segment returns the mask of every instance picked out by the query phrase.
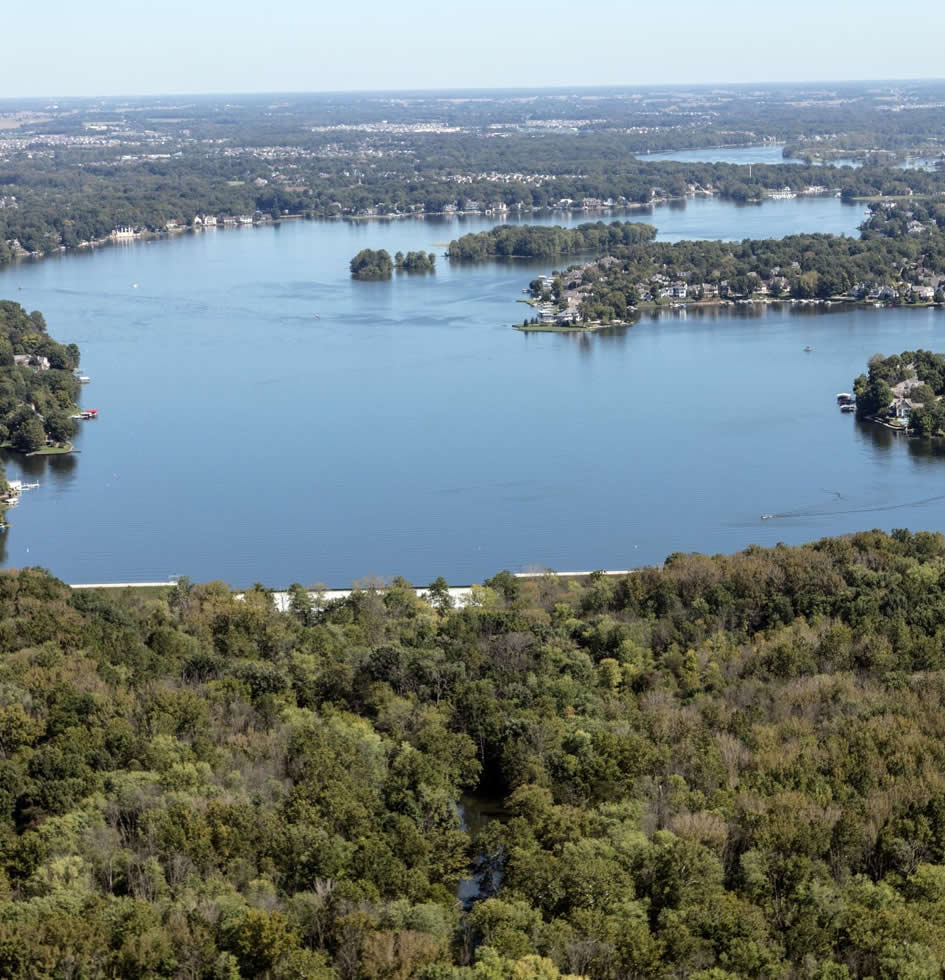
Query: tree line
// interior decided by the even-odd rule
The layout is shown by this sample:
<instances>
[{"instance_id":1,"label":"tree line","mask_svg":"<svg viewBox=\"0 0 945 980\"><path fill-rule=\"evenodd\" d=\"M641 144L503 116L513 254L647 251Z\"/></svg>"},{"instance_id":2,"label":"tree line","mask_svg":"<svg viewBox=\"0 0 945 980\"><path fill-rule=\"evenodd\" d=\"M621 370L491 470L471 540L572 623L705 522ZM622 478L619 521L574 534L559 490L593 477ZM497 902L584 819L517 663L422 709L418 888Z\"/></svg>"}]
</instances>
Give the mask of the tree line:
<instances>
[{"instance_id":1,"label":"tree line","mask_svg":"<svg viewBox=\"0 0 945 980\"><path fill-rule=\"evenodd\" d=\"M650 224L614 221L608 224L599 221L595 223L585 223L570 229L559 226L515 225L502 225L487 231L468 234L450 242L448 252L450 259L461 260L481 260L511 257L547 258L580 253L608 253L621 246L653 241L658 230Z\"/></svg>"}]
</instances>

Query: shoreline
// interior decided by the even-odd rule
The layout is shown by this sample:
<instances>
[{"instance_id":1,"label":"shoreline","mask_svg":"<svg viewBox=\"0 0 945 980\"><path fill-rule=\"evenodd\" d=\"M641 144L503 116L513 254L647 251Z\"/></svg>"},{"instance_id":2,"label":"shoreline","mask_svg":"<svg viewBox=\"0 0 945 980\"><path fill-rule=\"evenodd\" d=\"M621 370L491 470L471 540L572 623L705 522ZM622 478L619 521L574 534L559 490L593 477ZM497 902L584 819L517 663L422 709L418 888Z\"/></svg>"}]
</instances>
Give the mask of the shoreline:
<instances>
[{"instance_id":1,"label":"shoreline","mask_svg":"<svg viewBox=\"0 0 945 980\"><path fill-rule=\"evenodd\" d=\"M552 207L512 209L503 212L485 211L452 211L397 213L370 215L343 214L310 216L304 213L284 214L277 220L268 216L251 224L217 225L210 228L186 226L170 230L142 231L129 238L102 238L72 246L62 246L45 253L15 253L11 261L0 264L0 270L55 257L60 257L93 252L98 249L168 240L187 235L195 235L219 231L233 231L278 225L282 221L336 222L341 221L361 222L366 221L425 220L430 218L475 216L494 217L498 225L513 217L543 214L567 214L606 215L628 211L637 211L697 197L718 197L717 192L703 194L661 198L646 203L636 202L597 208L573 208L567 209Z\"/></svg>"},{"instance_id":2,"label":"shoreline","mask_svg":"<svg viewBox=\"0 0 945 980\"><path fill-rule=\"evenodd\" d=\"M0 444L0 450L12 453L24 458L43 457L68 455L78 452L72 442L68 442L65 446L59 447L44 447L40 449L29 452L22 452L9 443Z\"/></svg>"},{"instance_id":3,"label":"shoreline","mask_svg":"<svg viewBox=\"0 0 945 980\"><path fill-rule=\"evenodd\" d=\"M283 221L345 221L358 222L375 221L424 220L431 218L477 216L493 217L499 225L512 218L545 214L586 215L591 219L656 208L677 202L707 198L732 201L733 205L745 204L762 205L767 198L759 198L744 202L724 197L715 189L682 195L656 198L648 202L629 202L592 208L577 207L573 208L544 207L510 208L506 211L452 211L393 213L370 215L341 214L325 215L310 215L300 212L281 215L277 220L267 215L249 224L217 225L209 229L201 227L185 226L173 229L141 231L129 238L102 238L72 246L62 245L47 253L15 253L11 261L0 264L0 270L45 259L93 252L97 249L173 239L185 235L194 235L214 231L232 231L276 225ZM536 258L532 256L495 256L488 260L493 261L499 258Z\"/></svg>"}]
</instances>

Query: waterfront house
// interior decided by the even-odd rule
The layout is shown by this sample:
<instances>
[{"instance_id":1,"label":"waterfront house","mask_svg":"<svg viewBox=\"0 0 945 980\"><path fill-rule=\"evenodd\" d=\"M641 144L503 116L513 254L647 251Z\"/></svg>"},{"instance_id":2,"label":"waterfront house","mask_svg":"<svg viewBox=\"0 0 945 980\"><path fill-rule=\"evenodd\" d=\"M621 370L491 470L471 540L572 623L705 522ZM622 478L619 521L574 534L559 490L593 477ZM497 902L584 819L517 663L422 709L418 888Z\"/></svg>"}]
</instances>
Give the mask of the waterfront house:
<instances>
[{"instance_id":1,"label":"waterfront house","mask_svg":"<svg viewBox=\"0 0 945 980\"><path fill-rule=\"evenodd\" d=\"M568 309L557 313L555 317L555 322L559 325L572 325L578 322L580 317L576 309Z\"/></svg>"},{"instance_id":2,"label":"waterfront house","mask_svg":"<svg viewBox=\"0 0 945 980\"><path fill-rule=\"evenodd\" d=\"M44 371L50 369L50 361L44 356L25 354L15 354L13 357L15 366L27 367L35 371Z\"/></svg>"}]
</instances>

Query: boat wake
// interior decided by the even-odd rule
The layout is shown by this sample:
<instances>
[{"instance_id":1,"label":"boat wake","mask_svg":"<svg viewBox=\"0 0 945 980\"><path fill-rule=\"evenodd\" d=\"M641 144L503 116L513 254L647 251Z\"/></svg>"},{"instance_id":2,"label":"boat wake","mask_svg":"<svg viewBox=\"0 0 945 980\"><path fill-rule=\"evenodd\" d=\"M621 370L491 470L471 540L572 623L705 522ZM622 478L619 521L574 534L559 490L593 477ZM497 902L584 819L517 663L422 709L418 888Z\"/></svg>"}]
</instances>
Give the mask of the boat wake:
<instances>
[{"instance_id":1,"label":"boat wake","mask_svg":"<svg viewBox=\"0 0 945 980\"><path fill-rule=\"evenodd\" d=\"M817 505L807 508L761 515L761 520L829 517L868 513L888 512L918 507L945 501L945 493L917 500L895 503L840 509L818 509ZM844 499L841 495L837 494L838 499Z\"/></svg>"}]
</instances>

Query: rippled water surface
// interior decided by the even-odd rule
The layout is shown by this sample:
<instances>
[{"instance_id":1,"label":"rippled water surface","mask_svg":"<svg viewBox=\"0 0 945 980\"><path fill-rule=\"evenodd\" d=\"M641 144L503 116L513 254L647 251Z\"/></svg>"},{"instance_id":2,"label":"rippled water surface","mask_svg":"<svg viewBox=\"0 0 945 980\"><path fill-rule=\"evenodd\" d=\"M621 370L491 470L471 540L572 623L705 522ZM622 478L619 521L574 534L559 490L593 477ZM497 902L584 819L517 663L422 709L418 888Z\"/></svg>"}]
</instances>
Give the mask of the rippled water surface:
<instances>
[{"instance_id":1,"label":"rippled water surface","mask_svg":"<svg viewBox=\"0 0 945 980\"><path fill-rule=\"evenodd\" d=\"M814 316L771 308L762 316L673 314L595 336L520 334L507 326L522 317L521 289L546 263L441 267L434 276L361 284L347 278L347 260L361 247L433 248L466 230L491 227L491 218L460 222L286 223L279 227L205 234L23 265L0 272L0 293L44 312L57 339L79 342L92 383L83 390L83 405L100 409L101 419L84 426L73 458L8 463L10 476L35 475L42 487L26 493L4 538L4 565L44 564L68 582L156 580L174 574L277 586L296 581L343 585L360 576L401 574L421 584L441 574L458 585L505 567L618 568L660 561L672 550L730 551L752 543L795 542L869 526L935 528L945 525L945 462L931 450L840 415L833 401L872 354L920 346L944 350L945 312L871 310ZM737 238L802 230L854 232L863 212L832 199L795 200L742 209L710 199L640 216L657 224L662 237Z\"/></svg>"}]
</instances>

